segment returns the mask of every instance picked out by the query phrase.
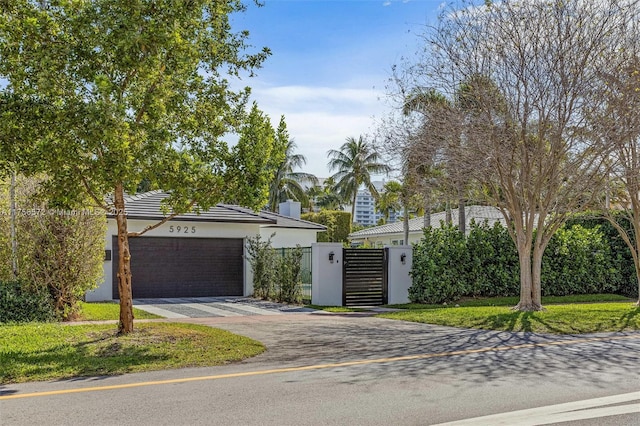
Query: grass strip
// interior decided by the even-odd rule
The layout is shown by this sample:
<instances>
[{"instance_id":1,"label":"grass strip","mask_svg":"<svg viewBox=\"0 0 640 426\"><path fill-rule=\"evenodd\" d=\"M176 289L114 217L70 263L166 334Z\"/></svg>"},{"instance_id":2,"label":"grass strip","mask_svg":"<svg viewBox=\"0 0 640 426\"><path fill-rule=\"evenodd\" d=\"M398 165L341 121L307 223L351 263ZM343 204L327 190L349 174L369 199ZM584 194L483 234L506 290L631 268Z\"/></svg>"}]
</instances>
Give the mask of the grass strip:
<instances>
[{"instance_id":1,"label":"grass strip","mask_svg":"<svg viewBox=\"0 0 640 426\"><path fill-rule=\"evenodd\" d=\"M577 334L605 332L635 331L640 330L640 308L631 303L590 303L582 304L548 305L545 311L537 312L525 312L513 311L509 308L496 306L463 307L416 309L397 312L379 314L377 317L455 327L518 332L527 332L561 334Z\"/></svg>"},{"instance_id":2,"label":"grass strip","mask_svg":"<svg viewBox=\"0 0 640 426\"><path fill-rule=\"evenodd\" d=\"M114 302L89 302L91 303L81 302L81 310L77 320L80 321L91 321L114 320L119 320L119 304ZM163 317L138 309L134 307L133 311L135 319L150 319L163 318Z\"/></svg>"},{"instance_id":3,"label":"grass strip","mask_svg":"<svg viewBox=\"0 0 640 426\"><path fill-rule=\"evenodd\" d=\"M113 324L69 325L50 323L32 323L0 326L0 384L44 380L62 379L81 376L95 376L178 368L220 365L254 356L264 351L265 347L257 341L218 329L199 325L171 323L137 323L134 333L124 336L116 336L116 329Z\"/></svg>"},{"instance_id":4,"label":"grass strip","mask_svg":"<svg viewBox=\"0 0 640 426\"><path fill-rule=\"evenodd\" d=\"M413 303L389 305L386 307L404 309L440 309L444 307L453 307L457 306L462 307L495 306L515 306L519 301L519 297L494 297L492 298L468 298L446 304L425 304ZM613 294L589 294L585 295L553 296L543 296L542 301L543 305L556 304L586 303L611 302L628 302L630 299L624 296Z\"/></svg>"}]
</instances>

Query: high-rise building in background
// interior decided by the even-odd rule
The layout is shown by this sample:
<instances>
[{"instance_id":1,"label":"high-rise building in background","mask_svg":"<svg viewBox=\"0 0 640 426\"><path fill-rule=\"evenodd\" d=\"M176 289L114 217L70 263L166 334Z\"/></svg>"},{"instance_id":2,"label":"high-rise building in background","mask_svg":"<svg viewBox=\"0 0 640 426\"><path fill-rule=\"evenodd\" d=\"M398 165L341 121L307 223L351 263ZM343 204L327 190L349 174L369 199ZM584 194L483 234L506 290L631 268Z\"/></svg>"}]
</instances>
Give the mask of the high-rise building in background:
<instances>
[{"instance_id":1,"label":"high-rise building in background","mask_svg":"<svg viewBox=\"0 0 640 426\"><path fill-rule=\"evenodd\" d=\"M366 188L358 191L356 198L355 215L354 222L355 222L363 226L370 226L377 225L379 220L385 216L382 213L376 210L375 200L371 193ZM393 223L397 221L401 215L400 212L391 211L388 218L387 223ZM374 181L373 184L376 189L379 193L382 193L385 181Z\"/></svg>"}]
</instances>

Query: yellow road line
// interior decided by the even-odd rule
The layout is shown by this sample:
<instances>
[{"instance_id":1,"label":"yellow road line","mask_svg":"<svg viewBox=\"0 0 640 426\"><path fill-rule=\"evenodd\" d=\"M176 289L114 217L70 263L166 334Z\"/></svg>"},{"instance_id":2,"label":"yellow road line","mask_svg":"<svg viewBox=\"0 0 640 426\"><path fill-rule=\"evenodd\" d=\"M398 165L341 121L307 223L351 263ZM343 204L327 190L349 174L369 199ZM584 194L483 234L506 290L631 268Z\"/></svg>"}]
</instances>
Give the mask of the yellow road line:
<instances>
[{"instance_id":1,"label":"yellow road line","mask_svg":"<svg viewBox=\"0 0 640 426\"><path fill-rule=\"evenodd\" d=\"M246 372L163 380L80 388L0 396L0 400L4 400L59 395L97 391L115 390L139 387L171 384L254 376L283 373L315 370L363 365L417 360L433 358L503 351L531 348L568 345L593 342L635 339L640 338L640 334L612 337L598 337L538 343L529 343L509 346L491 347L436 353L422 354L394 357L352 361L304 366L252 371Z\"/></svg>"}]
</instances>

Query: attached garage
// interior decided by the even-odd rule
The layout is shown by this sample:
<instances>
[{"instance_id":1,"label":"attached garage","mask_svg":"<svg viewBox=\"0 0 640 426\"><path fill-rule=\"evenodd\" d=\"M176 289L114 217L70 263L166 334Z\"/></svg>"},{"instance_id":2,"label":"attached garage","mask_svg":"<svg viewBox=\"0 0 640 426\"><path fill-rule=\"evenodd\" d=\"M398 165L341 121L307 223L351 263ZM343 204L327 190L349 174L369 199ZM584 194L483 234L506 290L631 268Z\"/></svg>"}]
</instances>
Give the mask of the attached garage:
<instances>
[{"instance_id":1,"label":"attached garage","mask_svg":"<svg viewBox=\"0 0 640 426\"><path fill-rule=\"evenodd\" d=\"M192 238L138 237L129 239L132 259L132 290L134 298L210 297L218 296L242 296L244 290L243 267L243 238ZM118 263L113 261L112 283L114 300L119 298L117 273ZM118 250L117 237L113 237L112 245L114 253L114 259L118 259Z\"/></svg>"},{"instance_id":2,"label":"attached garage","mask_svg":"<svg viewBox=\"0 0 640 426\"><path fill-rule=\"evenodd\" d=\"M318 232L325 230L325 226L300 220L299 212L292 217L268 212L257 212L235 205L219 204L206 210L183 213L166 220L164 203L169 194L159 191L152 191L125 197L126 213L129 232L138 232L145 230L143 235L129 238L131 255L132 293L134 298L170 298L236 296L250 296L253 292L253 280L251 266L247 260L245 245L247 238L261 235L265 241L270 238L274 247L307 247L316 241ZM107 215L107 227L105 237L104 279L95 290L86 292L85 301L105 301L119 298L117 279L118 263L117 224L113 215Z\"/></svg>"}]
</instances>

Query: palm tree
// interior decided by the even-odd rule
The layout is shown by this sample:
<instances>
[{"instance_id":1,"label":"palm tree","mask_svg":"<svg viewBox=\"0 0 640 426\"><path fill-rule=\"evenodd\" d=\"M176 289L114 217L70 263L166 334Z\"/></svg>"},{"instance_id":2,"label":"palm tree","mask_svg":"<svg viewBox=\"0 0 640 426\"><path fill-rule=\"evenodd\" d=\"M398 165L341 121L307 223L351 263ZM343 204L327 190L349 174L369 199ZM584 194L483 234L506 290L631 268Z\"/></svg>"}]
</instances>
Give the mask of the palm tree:
<instances>
[{"instance_id":1,"label":"palm tree","mask_svg":"<svg viewBox=\"0 0 640 426\"><path fill-rule=\"evenodd\" d=\"M407 162L408 169L418 173L425 182L436 179L446 195L446 220L449 224L451 220L450 199L451 195L455 194L458 206L458 224L460 232L465 233L466 220L465 213L466 198L469 184L468 178L469 172L466 165L457 160L457 153L465 147L461 133L460 124L465 121L465 117L473 107L472 103L473 99L469 94L474 85L478 84L477 78L473 77L466 82L460 85L454 99L450 100L441 93L433 89L423 90L417 89L408 96L403 106L403 113L407 115L417 111L425 116L425 121L419 143L415 147L410 147ZM429 216L432 187L427 183L425 198L425 226L431 221ZM434 161L439 155L440 161ZM419 158L425 155L429 158Z\"/></svg>"},{"instance_id":2,"label":"palm tree","mask_svg":"<svg viewBox=\"0 0 640 426\"><path fill-rule=\"evenodd\" d=\"M376 200L376 209L384 215L384 224L388 221L392 211L398 212L403 206L401 201L403 188L402 183L395 181L389 181L384 184L383 192L379 196L378 200Z\"/></svg>"},{"instance_id":3,"label":"palm tree","mask_svg":"<svg viewBox=\"0 0 640 426\"><path fill-rule=\"evenodd\" d=\"M294 172L294 169L300 168L306 164L306 159L304 155L294 153L297 146L293 139L289 139L287 143L285 153L285 158L278 169L270 186L269 193L269 203L268 207L270 211L275 212L279 203L291 199L299 201L303 204L308 204L308 197L301 183L308 182L314 185L318 185L318 178L312 174L301 172Z\"/></svg>"},{"instance_id":4,"label":"palm tree","mask_svg":"<svg viewBox=\"0 0 640 426\"><path fill-rule=\"evenodd\" d=\"M355 218L355 202L359 186L364 185L377 200L378 193L371 181L371 174L376 174L387 173L391 170L389 166L381 162L381 156L360 136L357 141L354 137L347 138L345 143L340 148L340 150L333 150L328 151L328 156L330 160L328 164L330 171L337 170L335 174L331 176L336 183L336 189L338 193L345 201L350 199L352 206L352 222Z\"/></svg>"},{"instance_id":5,"label":"palm tree","mask_svg":"<svg viewBox=\"0 0 640 426\"><path fill-rule=\"evenodd\" d=\"M314 210L315 207L325 210L343 210L343 201L335 191L335 181L330 177L325 179L322 185L314 185L306 189L306 195L309 201L309 206L310 210Z\"/></svg>"}]
</instances>

